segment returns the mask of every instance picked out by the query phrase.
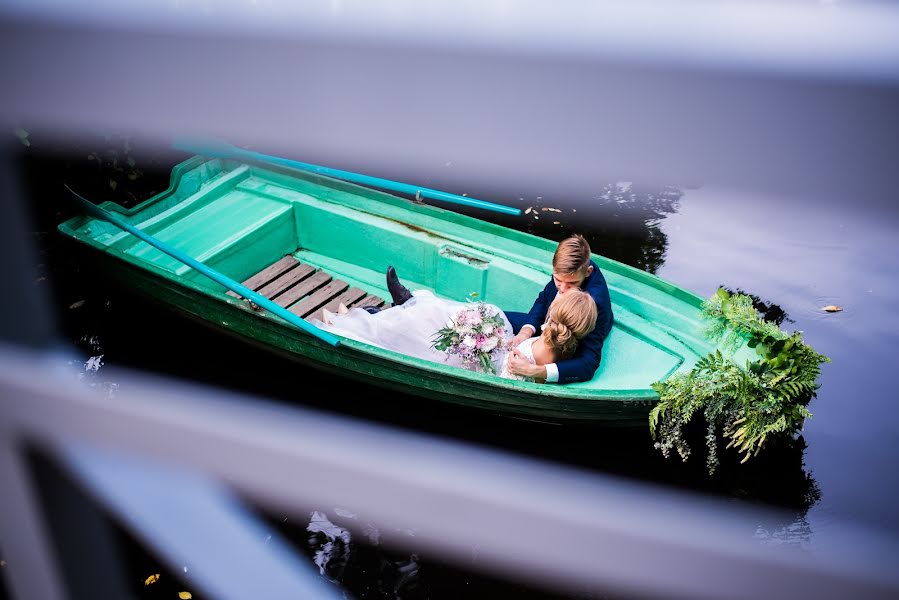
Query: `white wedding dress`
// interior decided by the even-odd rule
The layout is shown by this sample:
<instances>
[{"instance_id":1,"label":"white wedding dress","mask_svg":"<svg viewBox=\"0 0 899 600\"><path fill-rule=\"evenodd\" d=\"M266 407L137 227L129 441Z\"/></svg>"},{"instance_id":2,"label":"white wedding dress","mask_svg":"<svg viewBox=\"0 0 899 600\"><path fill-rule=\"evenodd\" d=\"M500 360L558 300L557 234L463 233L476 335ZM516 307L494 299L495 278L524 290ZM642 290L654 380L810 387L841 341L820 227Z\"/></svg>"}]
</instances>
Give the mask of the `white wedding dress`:
<instances>
[{"instance_id":1,"label":"white wedding dress","mask_svg":"<svg viewBox=\"0 0 899 600\"><path fill-rule=\"evenodd\" d=\"M416 290L411 299L400 305L372 314L360 308L354 308L343 314L326 313L330 324L317 319L309 320L314 325L335 334L418 358L463 367L457 356L448 356L445 352L436 350L431 346L438 330L447 325L451 317L459 310L468 307L470 303L443 299L426 290ZM502 349L495 353L494 363L497 373L506 378L523 379L509 373L506 367L508 352ZM497 308L507 332L506 341L512 337L512 328L505 314ZM537 338L531 338L518 347L527 346L527 350L521 349L533 361L529 342Z\"/></svg>"}]
</instances>

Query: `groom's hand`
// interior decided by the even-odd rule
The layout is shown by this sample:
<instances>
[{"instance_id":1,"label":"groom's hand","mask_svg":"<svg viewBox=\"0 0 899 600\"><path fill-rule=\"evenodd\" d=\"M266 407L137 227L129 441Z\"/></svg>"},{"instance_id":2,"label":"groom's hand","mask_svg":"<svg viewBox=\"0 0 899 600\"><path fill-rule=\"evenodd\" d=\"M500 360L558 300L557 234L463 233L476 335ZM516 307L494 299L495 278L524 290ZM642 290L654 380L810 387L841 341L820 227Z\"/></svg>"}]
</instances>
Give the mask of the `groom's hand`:
<instances>
[{"instance_id":1,"label":"groom's hand","mask_svg":"<svg viewBox=\"0 0 899 600\"><path fill-rule=\"evenodd\" d=\"M531 337L531 328L522 328L522 330L509 341L508 346L509 349L515 349L525 340Z\"/></svg>"}]
</instances>

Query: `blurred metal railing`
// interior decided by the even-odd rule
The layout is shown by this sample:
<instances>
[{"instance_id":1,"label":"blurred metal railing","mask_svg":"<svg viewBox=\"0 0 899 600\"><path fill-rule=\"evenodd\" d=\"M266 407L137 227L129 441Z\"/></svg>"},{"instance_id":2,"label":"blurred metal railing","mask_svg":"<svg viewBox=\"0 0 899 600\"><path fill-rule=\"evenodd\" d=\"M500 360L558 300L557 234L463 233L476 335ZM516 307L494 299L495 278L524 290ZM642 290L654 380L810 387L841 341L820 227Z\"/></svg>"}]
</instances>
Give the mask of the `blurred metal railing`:
<instances>
[{"instance_id":1,"label":"blurred metal railing","mask_svg":"<svg viewBox=\"0 0 899 600\"><path fill-rule=\"evenodd\" d=\"M589 197L597 178L653 179L667 183L699 180L841 201L850 193L874 211L883 210L899 179L893 165L899 149L899 10L890 5L655 3L551 3L282 2L78 3L8 0L0 9L0 121L27 124L48 132L122 128L164 138L170 135L222 136L282 155L388 176L452 158L445 181L509 189L516 181ZM6 155L0 180L9 219L3 221L3 260L8 288L2 296L4 346L0 351L0 468L3 480L0 545L9 565L3 570L15 598L62 598L76 593L61 574L70 555L56 552L24 452L29 445L47 450L102 505L174 566L187 552L196 566L186 577L215 598L330 594L310 566L278 542L261 545L258 520L235 498L237 494L290 513L301 506L361 505L374 521L398 521L419 529L415 543L453 562L477 545L482 569L556 589L592 589L658 597L896 596L899 582L892 569L897 540L874 532L845 530L847 543L815 556L758 544L741 528L752 519L712 501L296 409L273 406L258 398L230 395L128 371L113 374L122 387L114 402L81 388L58 366L65 361L53 347L52 312L32 286L21 199ZM852 551L855 535L879 551L862 559Z\"/></svg>"},{"instance_id":2,"label":"blurred metal railing","mask_svg":"<svg viewBox=\"0 0 899 600\"><path fill-rule=\"evenodd\" d=\"M277 537L266 543L265 529L235 498L235 493L270 509L299 516L310 507L342 507L363 513L375 524L397 523L415 531L414 548L463 565L477 547L479 568L513 579L556 589L604 590L656 597L784 597L796 591L824 598L887 597L899 588L899 579L886 568L898 546L886 543L883 564L859 562L852 548L815 558L795 548L777 548L755 541L745 523L765 522L771 515L727 508L720 502L538 462L463 444L271 404L267 401L124 371L106 373L120 384L114 399L77 385L64 356L5 347L0 350L3 391L3 461L6 492L16 501L0 511L3 549L9 556L11 580L17 597L64 598L52 587L53 561L39 534L42 521L22 466L21 441L35 445L57 457L99 501L174 568L190 563L189 579L199 588L216 598L285 597L327 595L310 563L298 560ZM866 543L882 541L867 531Z\"/></svg>"},{"instance_id":3,"label":"blurred metal railing","mask_svg":"<svg viewBox=\"0 0 899 600\"><path fill-rule=\"evenodd\" d=\"M811 196L823 202L851 197L876 198L899 183L892 161L899 150L896 109L899 80L899 10L893 4L857 2L833 5L799 2L537 2L415 2L411 0L318 2L267 1L81 2L76 5L56 0L7 0L0 9L4 25L0 48L0 71L8 76L0 94L5 118L73 132L119 127L154 136L220 136L277 155L367 173L407 175L452 160L446 180L481 189L539 188L589 195L597 179L677 183L698 181Z\"/></svg>"}]
</instances>

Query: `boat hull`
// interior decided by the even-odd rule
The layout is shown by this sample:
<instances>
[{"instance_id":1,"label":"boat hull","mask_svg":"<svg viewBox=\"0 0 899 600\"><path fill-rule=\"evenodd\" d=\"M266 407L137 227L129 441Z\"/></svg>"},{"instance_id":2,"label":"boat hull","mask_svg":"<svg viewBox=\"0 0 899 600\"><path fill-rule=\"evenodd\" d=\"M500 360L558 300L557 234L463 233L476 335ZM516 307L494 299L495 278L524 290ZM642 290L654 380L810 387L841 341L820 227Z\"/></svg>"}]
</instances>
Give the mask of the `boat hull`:
<instances>
[{"instance_id":1,"label":"boat hull","mask_svg":"<svg viewBox=\"0 0 899 600\"><path fill-rule=\"evenodd\" d=\"M485 221L336 180L284 168L194 157L174 169L170 189L130 210L107 203L102 205L121 219L234 280L247 283L279 264L303 265L284 276L289 282L270 297L307 321L348 294L388 297L383 273L388 264L396 265L407 284L451 299L464 300L472 293L509 311L525 311L549 278L554 242ZM616 321L604 347L603 360L592 381L565 385L545 385L505 379L406 356L345 338L335 347L270 312L259 310L196 270L106 221L79 216L58 226L60 231L91 251L91 259L126 288L221 331L332 374L432 399L508 416L554 422L597 422L626 425L644 422L657 397L650 384L691 368L697 359L718 347L704 338L700 297L653 275L595 254L609 286Z\"/></svg>"},{"instance_id":2,"label":"boat hull","mask_svg":"<svg viewBox=\"0 0 899 600\"><path fill-rule=\"evenodd\" d=\"M645 427L648 412L658 399L650 392L642 399L630 394L591 398L560 399L552 394L536 396L530 391L499 390L488 382L460 379L459 375L424 371L416 365L398 361L389 361L358 351L345 344L336 347L301 332L287 323L266 318L243 300L224 301L152 273L92 248L76 246L85 263L93 266L96 277L111 283L125 293L134 294L166 311L204 326L216 332L236 338L263 351L338 378L349 378L366 384L502 416L561 425L590 424L628 428Z\"/></svg>"}]
</instances>

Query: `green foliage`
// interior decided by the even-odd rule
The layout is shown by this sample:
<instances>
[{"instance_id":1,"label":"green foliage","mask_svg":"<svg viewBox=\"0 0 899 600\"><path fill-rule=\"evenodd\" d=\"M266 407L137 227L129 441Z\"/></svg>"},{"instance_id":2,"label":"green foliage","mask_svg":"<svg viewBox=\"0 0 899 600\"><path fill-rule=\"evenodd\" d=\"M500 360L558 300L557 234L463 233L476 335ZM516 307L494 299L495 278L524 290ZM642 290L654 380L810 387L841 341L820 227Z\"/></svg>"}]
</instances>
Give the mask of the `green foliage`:
<instances>
[{"instance_id":1,"label":"green foliage","mask_svg":"<svg viewBox=\"0 0 899 600\"><path fill-rule=\"evenodd\" d=\"M750 348L754 348L759 357L742 368L717 350L698 361L691 372L674 376L651 386L660 394L660 401L649 414L650 432L665 457L674 449L685 461L691 450L682 435L685 427L701 412L708 426L706 441L709 448L708 462L709 472L713 473L719 462L717 451L717 431L721 431L728 444L743 455L742 463L759 454L767 440L775 436L791 436L800 431L805 419L812 416L806 407L816 393L821 364L831 359L816 352L801 340L801 331L789 334L780 330L775 324L762 320L754 308L750 296L730 293L720 288L703 306L703 316L710 322L706 333L726 349L735 349L745 341Z\"/></svg>"}]
</instances>

